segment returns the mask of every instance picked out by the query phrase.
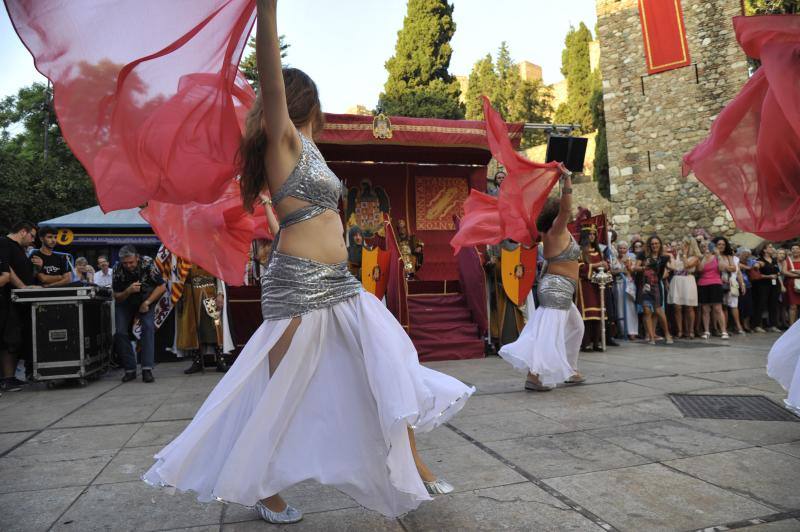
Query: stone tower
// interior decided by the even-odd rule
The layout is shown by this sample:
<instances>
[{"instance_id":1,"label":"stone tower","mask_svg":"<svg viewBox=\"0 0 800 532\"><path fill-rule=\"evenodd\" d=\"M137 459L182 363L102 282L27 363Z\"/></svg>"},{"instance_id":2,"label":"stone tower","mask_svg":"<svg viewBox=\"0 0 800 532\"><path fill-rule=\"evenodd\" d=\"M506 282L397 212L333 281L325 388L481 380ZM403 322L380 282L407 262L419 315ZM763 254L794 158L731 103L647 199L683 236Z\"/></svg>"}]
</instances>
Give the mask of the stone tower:
<instances>
[{"instance_id":1,"label":"stone tower","mask_svg":"<svg viewBox=\"0 0 800 532\"><path fill-rule=\"evenodd\" d=\"M682 237L696 227L703 227L713 234L732 235L736 230L729 214L721 202L691 175L686 179L681 177L681 157L707 136L711 124L720 111L738 92L748 78L748 65L744 54L736 42L731 18L741 14L741 0L681 0L691 62L689 66L648 76L637 0L596 0L608 148L611 197L610 211L621 239L640 232L643 236L655 233L669 239Z\"/></svg>"}]
</instances>

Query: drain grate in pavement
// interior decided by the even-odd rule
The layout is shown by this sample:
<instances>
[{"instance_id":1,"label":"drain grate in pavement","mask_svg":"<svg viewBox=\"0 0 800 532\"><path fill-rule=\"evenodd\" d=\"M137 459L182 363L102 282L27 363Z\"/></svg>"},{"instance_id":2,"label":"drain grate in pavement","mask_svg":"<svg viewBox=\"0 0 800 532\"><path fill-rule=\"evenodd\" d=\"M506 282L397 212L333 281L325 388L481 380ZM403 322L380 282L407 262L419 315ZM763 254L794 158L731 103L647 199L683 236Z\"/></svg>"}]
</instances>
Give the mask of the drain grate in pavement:
<instances>
[{"instance_id":1,"label":"drain grate in pavement","mask_svg":"<svg viewBox=\"0 0 800 532\"><path fill-rule=\"evenodd\" d=\"M800 422L800 418L764 396L724 395L698 395L670 394L670 398L685 417L713 419L727 419L773 421L787 421Z\"/></svg>"}]
</instances>

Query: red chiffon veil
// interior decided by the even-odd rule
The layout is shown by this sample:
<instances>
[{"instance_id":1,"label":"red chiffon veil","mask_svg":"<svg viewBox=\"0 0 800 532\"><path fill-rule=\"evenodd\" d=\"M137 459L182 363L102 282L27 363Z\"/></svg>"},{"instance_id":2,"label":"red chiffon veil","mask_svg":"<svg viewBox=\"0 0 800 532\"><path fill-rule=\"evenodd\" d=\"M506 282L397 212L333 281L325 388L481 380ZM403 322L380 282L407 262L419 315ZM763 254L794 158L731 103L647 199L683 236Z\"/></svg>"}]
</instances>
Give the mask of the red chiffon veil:
<instances>
[{"instance_id":1,"label":"red chiffon veil","mask_svg":"<svg viewBox=\"0 0 800 532\"><path fill-rule=\"evenodd\" d=\"M531 246L539 234L535 225L536 218L541 211L549 194L561 175L560 164L556 162L541 164L529 160L515 151L509 139L507 127L499 113L493 109L488 99L484 95L483 100L488 142L492 155L505 168L507 175L500 186L497 198L473 189L464 204L464 213L460 228L450 243L456 254L462 247L483 244L496 244L507 238Z\"/></svg>"},{"instance_id":2,"label":"red chiffon veil","mask_svg":"<svg viewBox=\"0 0 800 532\"><path fill-rule=\"evenodd\" d=\"M771 240L785 240L800 235L800 15L771 15L748 17L736 17L733 21L738 41L749 57L759 59L762 65L743 87L741 91L723 110L712 125L709 136L683 158L684 175L693 172L701 182L720 198L729 210L738 228Z\"/></svg>"},{"instance_id":3,"label":"red chiffon veil","mask_svg":"<svg viewBox=\"0 0 800 532\"><path fill-rule=\"evenodd\" d=\"M138 0L134 2L99 2L95 0L6 0L6 6L17 33L33 56L38 70L53 82L55 110L65 139L94 181L98 203L104 212L147 205L141 213L170 251L204 267L230 283L241 284L250 243L257 233L265 233L266 222L244 211L239 194L235 161L245 115L256 96L237 67L255 18L255 0Z\"/></svg>"}]
</instances>

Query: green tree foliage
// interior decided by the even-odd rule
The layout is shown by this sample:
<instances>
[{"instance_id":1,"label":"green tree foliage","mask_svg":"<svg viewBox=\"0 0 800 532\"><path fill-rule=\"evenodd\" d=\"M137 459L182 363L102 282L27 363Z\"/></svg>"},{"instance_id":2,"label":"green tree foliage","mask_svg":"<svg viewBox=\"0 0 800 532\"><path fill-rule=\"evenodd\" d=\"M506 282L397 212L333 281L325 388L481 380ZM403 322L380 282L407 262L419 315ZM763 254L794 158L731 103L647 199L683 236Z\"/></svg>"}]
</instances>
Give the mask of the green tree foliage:
<instances>
[{"instance_id":1,"label":"green tree foliage","mask_svg":"<svg viewBox=\"0 0 800 532\"><path fill-rule=\"evenodd\" d=\"M800 13L800 0L745 0L745 11L747 15L774 14L787 14Z\"/></svg>"},{"instance_id":2,"label":"green tree foliage","mask_svg":"<svg viewBox=\"0 0 800 532\"><path fill-rule=\"evenodd\" d=\"M514 63L508 45L503 41L498 52L496 61L488 54L474 65L469 77L469 84L466 96L466 119L483 120L483 107L481 96L486 95L504 119L511 122L545 122L552 112L550 91L538 80L522 80L518 64ZM545 141L544 132L525 132L521 146L525 148Z\"/></svg>"},{"instance_id":3,"label":"green tree foliage","mask_svg":"<svg viewBox=\"0 0 800 532\"><path fill-rule=\"evenodd\" d=\"M36 83L20 89L16 95L7 97L0 102L0 191L0 229L7 230L13 223L23 220L37 222L86 208L96 204L93 185L79 161L75 158L63 138L51 107L50 93L44 84ZM45 157L45 130L47 134L47 157Z\"/></svg>"},{"instance_id":4,"label":"green tree foliage","mask_svg":"<svg viewBox=\"0 0 800 532\"><path fill-rule=\"evenodd\" d=\"M594 159L593 174L593 178L598 184L599 192L606 198L610 197L610 186L607 141L603 98L602 85L602 80L599 69L592 72L593 84L593 90L589 105L592 116L593 126L597 133L595 140L596 145Z\"/></svg>"},{"instance_id":5,"label":"green tree foliage","mask_svg":"<svg viewBox=\"0 0 800 532\"><path fill-rule=\"evenodd\" d=\"M389 75L378 101L377 111L390 115L457 119L464 118L464 107L459 101L460 90L458 82L448 71L452 50L449 43L456 29L452 16L454 7L445 0L408 0L407 12L402 28L399 32L394 55L385 64Z\"/></svg>"},{"instance_id":6,"label":"green tree foliage","mask_svg":"<svg viewBox=\"0 0 800 532\"><path fill-rule=\"evenodd\" d=\"M565 47L562 53L562 66L561 71L567 82L568 94L567 101L559 106L554 118L557 123L574 123L580 125L581 132L586 133L593 129L592 115L589 104L593 92L589 48L592 38L590 30L581 22L578 28L571 27L565 39Z\"/></svg>"},{"instance_id":7,"label":"green tree foliage","mask_svg":"<svg viewBox=\"0 0 800 532\"><path fill-rule=\"evenodd\" d=\"M257 93L259 84L255 46L255 38L251 37L248 42L247 48L249 51L240 62L239 68ZM285 36L280 34L279 39L280 53L281 59L285 59L288 53L289 44L285 42Z\"/></svg>"}]
</instances>

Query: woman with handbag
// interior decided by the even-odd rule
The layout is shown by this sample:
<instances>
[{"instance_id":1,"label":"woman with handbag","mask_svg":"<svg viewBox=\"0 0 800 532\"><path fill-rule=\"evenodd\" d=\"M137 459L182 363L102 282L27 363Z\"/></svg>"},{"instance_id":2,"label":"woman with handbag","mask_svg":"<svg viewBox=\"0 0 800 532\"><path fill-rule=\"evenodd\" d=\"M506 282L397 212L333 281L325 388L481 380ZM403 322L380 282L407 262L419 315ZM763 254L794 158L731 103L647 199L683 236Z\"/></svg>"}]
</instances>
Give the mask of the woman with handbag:
<instances>
[{"instance_id":1,"label":"woman with handbag","mask_svg":"<svg viewBox=\"0 0 800 532\"><path fill-rule=\"evenodd\" d=\"M791 246L790 255L786 257L781 269L785 278L786 295L789 305L789 324L790 326L796 322L798 317L798 305L800 305L800 244L795 244Z\"/></svg>"}]
</instances>

